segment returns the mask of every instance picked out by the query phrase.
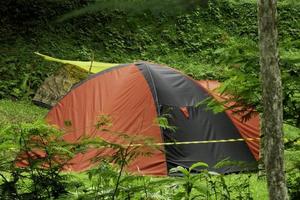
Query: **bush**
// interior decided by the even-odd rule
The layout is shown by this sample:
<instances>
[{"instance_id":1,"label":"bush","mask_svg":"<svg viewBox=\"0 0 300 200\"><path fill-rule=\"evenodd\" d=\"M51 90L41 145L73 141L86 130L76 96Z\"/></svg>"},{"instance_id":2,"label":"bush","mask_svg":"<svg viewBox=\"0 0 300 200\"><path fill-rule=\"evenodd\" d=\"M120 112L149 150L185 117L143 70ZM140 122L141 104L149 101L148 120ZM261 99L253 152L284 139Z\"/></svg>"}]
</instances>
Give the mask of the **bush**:
<instances>
[{"instance_id":1,"label":"bush","mask_svg":"<svg viewBox=\"0 0 300 200\"><path fill-rule=\"evenodd\" d=\"M25 123L14 125L8 125L1 128L0 133L1 138L0 145L0 161L1 159L0 167L1 185L0 194L3 199L35 199L56 198L65 192L65 176L59 172L63 169L64 164L63 160L69 160L73 154L72 149L75 145L68 144L59 139L62 133L40 121L33 123Z\"/></svg>"}]
</instances>

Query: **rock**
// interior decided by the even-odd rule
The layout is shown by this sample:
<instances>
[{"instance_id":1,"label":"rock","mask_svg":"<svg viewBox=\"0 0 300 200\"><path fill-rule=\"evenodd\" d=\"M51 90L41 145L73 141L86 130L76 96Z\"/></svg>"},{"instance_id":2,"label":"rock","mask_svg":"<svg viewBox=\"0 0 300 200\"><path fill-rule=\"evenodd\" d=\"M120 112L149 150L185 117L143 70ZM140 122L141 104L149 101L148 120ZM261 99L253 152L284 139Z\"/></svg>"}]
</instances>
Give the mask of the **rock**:
<instances>
[{"instance_id":1,"label":"rock","mask_svg":"<svg viewBox=\"0 0 300 200\"><path fill-rule=\"evenodd\" d=\"M88 72L76 66L67 64L62 67L53 75L45 79L44 83L41 86L37 91L33 99L33 102L38 105L49 108L53 107L56 103L68 93L74 85L78 83L88 77Z\"/></svg>"}]
</instances>

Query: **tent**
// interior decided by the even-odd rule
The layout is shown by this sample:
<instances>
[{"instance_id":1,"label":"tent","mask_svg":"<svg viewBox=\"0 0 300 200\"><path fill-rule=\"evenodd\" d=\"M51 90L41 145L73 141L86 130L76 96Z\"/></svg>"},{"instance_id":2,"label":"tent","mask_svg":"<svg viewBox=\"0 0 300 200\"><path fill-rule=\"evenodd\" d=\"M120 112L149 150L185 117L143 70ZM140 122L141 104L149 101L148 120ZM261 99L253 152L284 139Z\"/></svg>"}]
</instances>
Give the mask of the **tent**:
<instances>
[{"instance_id":1,"label":"tent","mask_svg":"<svg viewBox=\"0 0 300 200\"><path fill-rule=\"evenodd\" d=\"M227 158L234 161L241 161L247 163L254 163L258 160L259 148L259 117L255 116L244 123L238 114L234 114L234 110L228 110L216 114L209 110L205 104L198 104L211 96L221 102L222 97L213 90L218 86L218 81L197 81L170 67L144 62L130 64L124 64L108 68L90 76L75 86L51 109L46 118L48 122L62 129L68 130L64 135L64 139L71 142L78 141L84 136L99 137L106 141L126 145L123 138L114 133L122 133L134 138L144 137L153 139L153 144L158 144L159 148L152 149L150 156L140 155L129 163L127 170L133 172L137 172L148 175L167 175L170 168L178 166L188 167L199 161L205 162L211 167L220 161ZM71 170L79 171L84 170L92 166L92 159L98 155L111 155L113 150L107 149L90 149L87 153L77 155L70 161ZM96 125L99 116L109 116L111 121L110 132L98 129ZM232 166L220 167L217 171L221 173L227 173L241 171L240 166ZM168 118L168 126L176 128L161 127L156 121L161 117ZM66 121L71 122L71 127L66 127Z\"/></svg>"}]
</instances>

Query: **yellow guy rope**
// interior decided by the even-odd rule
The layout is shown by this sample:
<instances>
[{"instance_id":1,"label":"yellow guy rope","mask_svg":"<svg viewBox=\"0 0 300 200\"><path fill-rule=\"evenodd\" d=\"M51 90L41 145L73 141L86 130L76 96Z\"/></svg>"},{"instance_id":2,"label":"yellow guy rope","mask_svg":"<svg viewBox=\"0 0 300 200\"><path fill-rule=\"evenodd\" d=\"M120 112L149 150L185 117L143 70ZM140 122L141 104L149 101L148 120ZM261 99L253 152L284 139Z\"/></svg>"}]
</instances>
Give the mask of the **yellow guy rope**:
<instances>
[{"instance_id":1,"label":"yellow guy rope","mask_svg":"<svg viewBox=\"0 0 300 200\"><path fill-rule=\"evenodd\" d=\"M239 139L232 139L216 140L198 141L194 141L176 142L158 143L149 144L149 146L159 146L178 145L195 144L200 144L217 143L234 142L247 141L251 141L260 140L260 138L241 138ZM132 147L141 146L145 146L145 144L131 144L128 146L134 146Z\"/></svg>"}]
</instances>

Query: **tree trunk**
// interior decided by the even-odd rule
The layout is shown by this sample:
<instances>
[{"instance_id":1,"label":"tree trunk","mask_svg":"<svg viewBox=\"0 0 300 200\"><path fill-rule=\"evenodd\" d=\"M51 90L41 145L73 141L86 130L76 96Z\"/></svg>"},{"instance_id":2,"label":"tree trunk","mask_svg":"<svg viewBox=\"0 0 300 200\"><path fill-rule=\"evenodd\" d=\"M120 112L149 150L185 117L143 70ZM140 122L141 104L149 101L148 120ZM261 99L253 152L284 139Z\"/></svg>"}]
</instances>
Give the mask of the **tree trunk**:
<instances>
[{"instance_id":1,"label":"tree trunk","mask_svg":"<svg viewBox=\"0 0 300 200\"><path fill-rule=\"evenodd\" d=\"M260 179L264 179L266 176L264 161L264 146L265 140L263 132L261 130L260 137L260 150L259 154L258 169L258 178ZM260 127L262 127L262 121L261 119L260 123ZM260 117L262 120L262 115L261 114Z\"/></svg>"},{"instance_id":2,"label":"tree trunk","mask_svg":"<svg viewBox=\"0 0 300 200\"><path fill-rule=\"evenodd\" d=\"M274 200L284 200L288 199L285 177L284 168L283 151L284 153L283 144L283 131L282 126L283 120L282 91L280 70L278 64L278 59L277 38L278 36L276 24L277 10L276 6L277 2L276 0L258 0L259 43L260 53L260 58L261 74L263 94L263 110L261 131L264 136L264 161L266 169L267 180L269 193L269 199Z\"/></svg>"}]
</instances>

